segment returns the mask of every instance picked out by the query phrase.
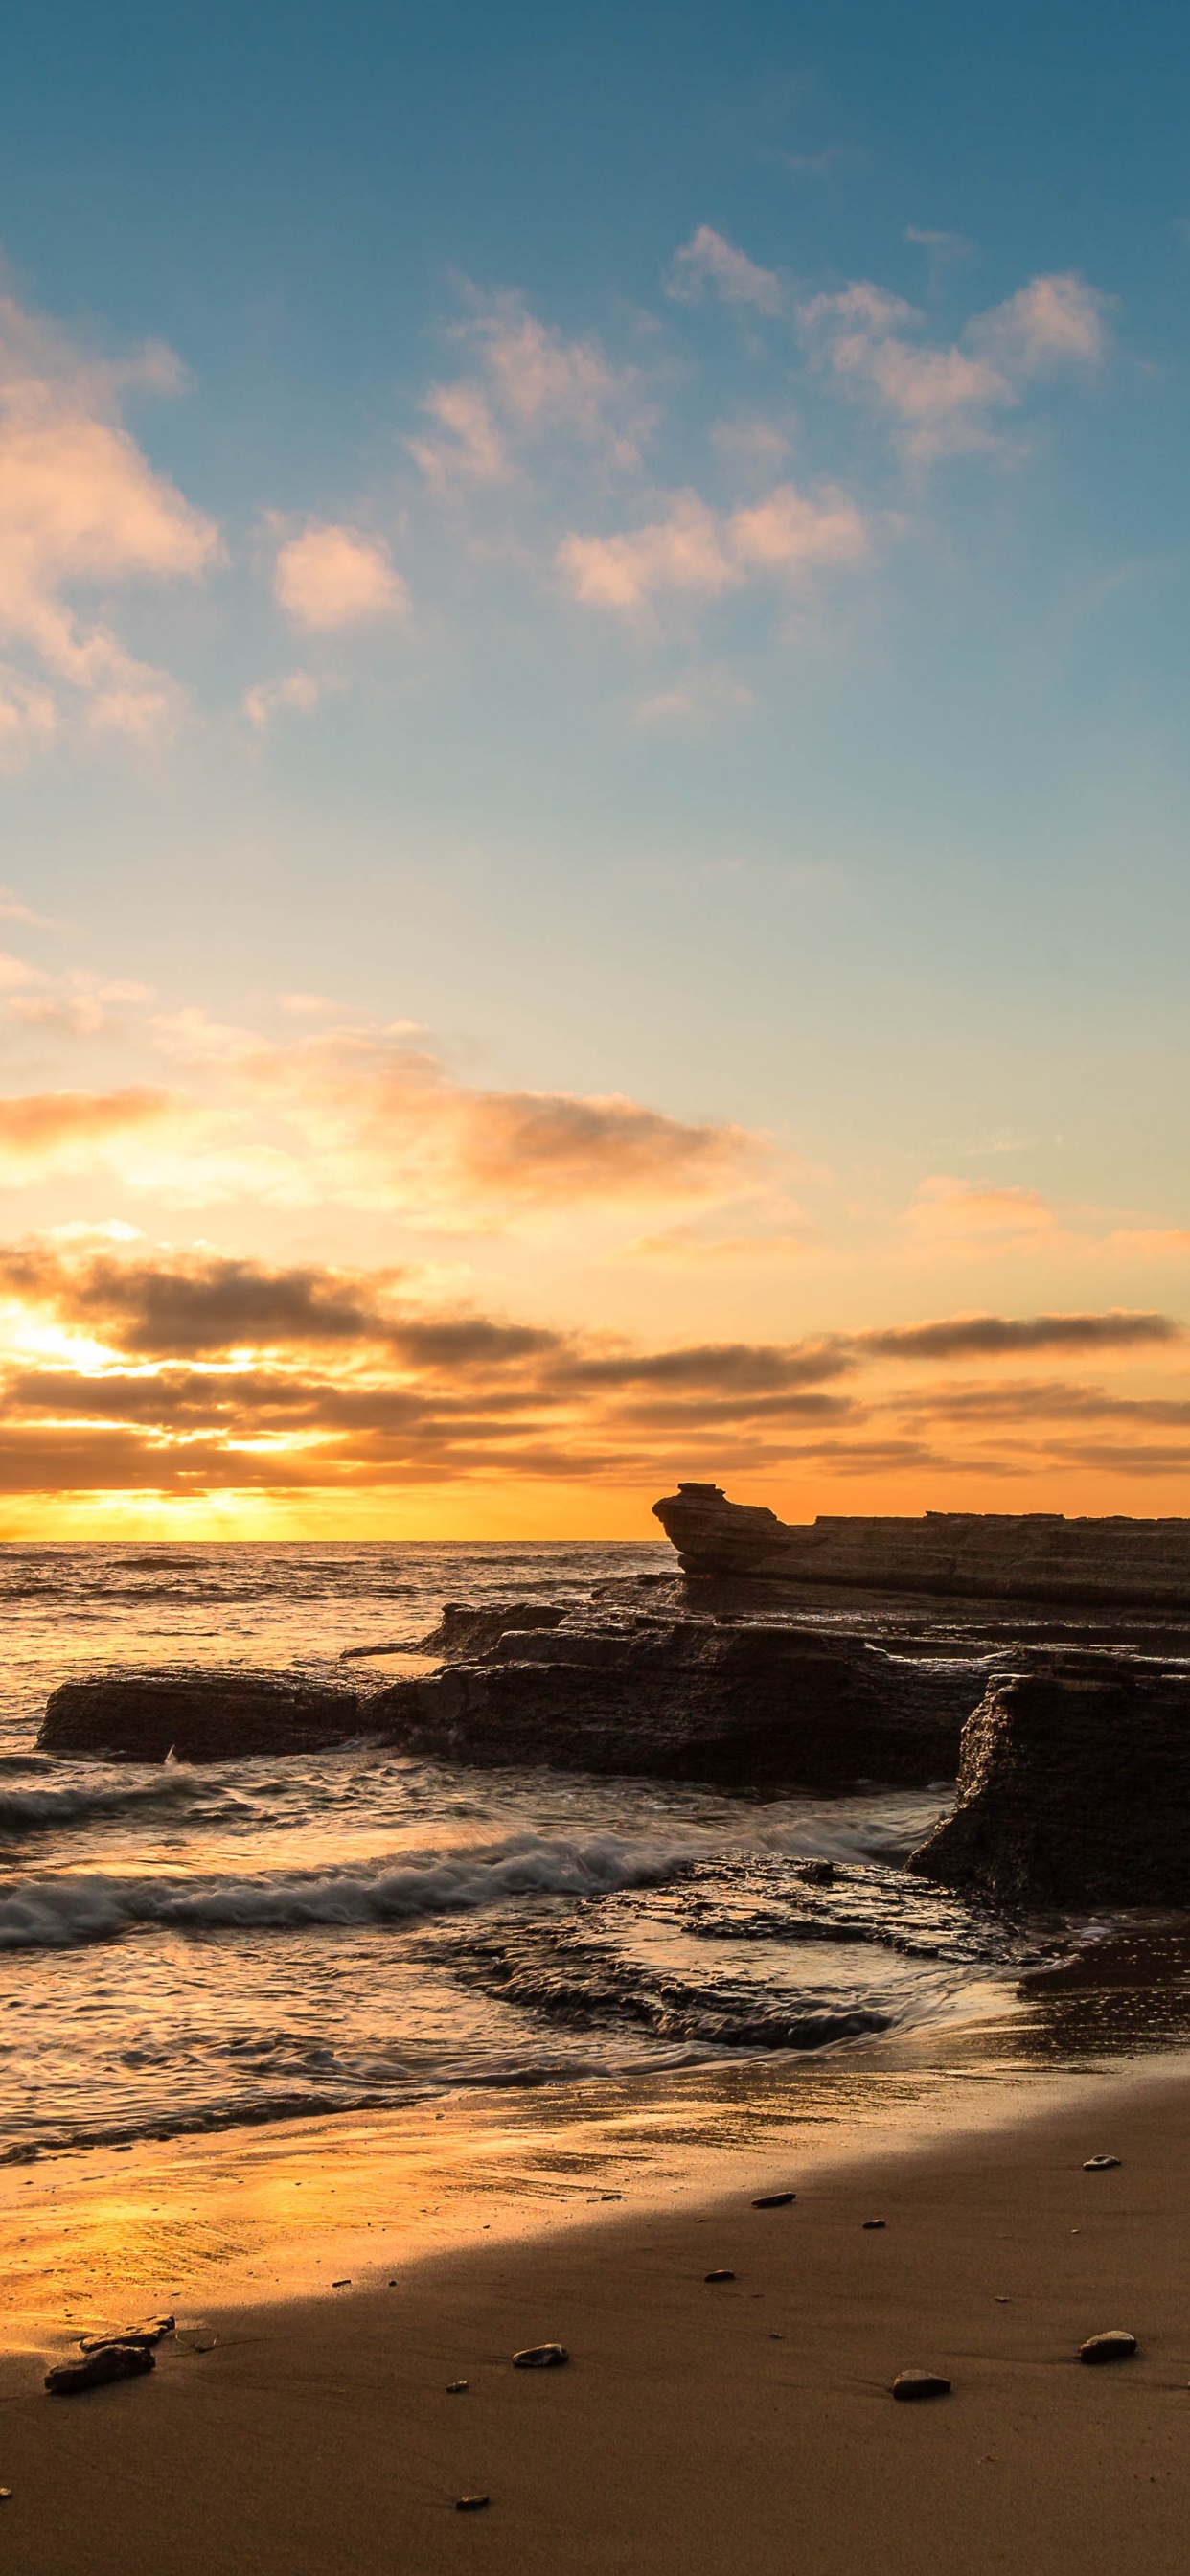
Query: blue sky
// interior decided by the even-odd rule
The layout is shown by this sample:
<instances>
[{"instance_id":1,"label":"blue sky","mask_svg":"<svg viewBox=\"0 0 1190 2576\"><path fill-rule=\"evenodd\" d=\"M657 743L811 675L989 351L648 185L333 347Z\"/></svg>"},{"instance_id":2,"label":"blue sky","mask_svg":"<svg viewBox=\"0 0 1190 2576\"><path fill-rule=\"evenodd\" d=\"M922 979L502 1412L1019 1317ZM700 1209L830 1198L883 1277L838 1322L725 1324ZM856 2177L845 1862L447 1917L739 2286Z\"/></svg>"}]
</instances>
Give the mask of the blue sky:
<instances>
[{"instance_id":1,"label":"blue sky","mask_svg":"<svg viewBox=\"0 0 1190 2576\"><path fill-rule=\"evenodd\" d=\"M216 1261L401 1277L417 1308L646 1348L775 1347L955 1313L1182 1312L1190 1226L1185 1174L1187 68L1183 11L794 9L66 10L9 34L0 89L0 235L7 261L0 516L7 973L8 1235L187 1274ZM636 1527L634 1494L674 1461L801 1509L958 1499L1090 1508L1178 1508L1184 1475L1180 1342L1113 1345L1126 1403L1168 1408L1078 1450L1030 1381L1011 1437L972 1448L959 1405L944 1443L841 1414L826 1446L695 1412L637 1429L569 1418L559 1447L435 1465L419 1510L473 1529L515 1490L517 1526L595 1526ZM39 1390L10 1489L75 1514L120 1477L37 1467L76 1418ZM44 1291L75 1362L120 1375L124 1344L81 1345L86 1282ZM305 1471L331 1440L315 1404L296 1510L338 1527L348 1487ZM236 1500L274 1525L285 1441L253 1420L236 1455L269 1457L272 1500ZM360 1468L350 1509L406 1509L401 1471ZM239 1486L207 1442L196 1512ZM162 1411L153 1458L197 1439ZM118 1471L154 1527L153 1459L142 1481Z\"/></svg>"}]
</instances>

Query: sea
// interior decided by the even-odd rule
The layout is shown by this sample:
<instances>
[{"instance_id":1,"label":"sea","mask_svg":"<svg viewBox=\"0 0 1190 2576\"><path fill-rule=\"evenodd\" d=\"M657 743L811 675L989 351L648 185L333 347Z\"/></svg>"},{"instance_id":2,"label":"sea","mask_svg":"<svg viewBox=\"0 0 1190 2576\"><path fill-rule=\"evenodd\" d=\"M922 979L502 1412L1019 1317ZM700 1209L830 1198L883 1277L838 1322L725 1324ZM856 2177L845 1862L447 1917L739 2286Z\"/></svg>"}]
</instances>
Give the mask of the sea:
<instances>
[{"instance_id":1,"label":"sea","mask_svg":"<svg viewBox=\"0 0 1190 2576\"><path fill-rule=\"evenodd\" d=\"M448 1602L582 1603L597 1585L669 1567L664 1544L239 1544L5 1545L0 1557L0 2160L414 2102L443 2093L575 2083L879 2044L882 2036L951 2028L1007 2011L1022 1979L1110 1924L1006 1921L907 1876L902 1863L953 1798L950 1782L911 1792L872 1784L845 1796L741 1794L698 1785L425 1761L364 1740L325 1753L188 1767L53 1759L35 1741L47 1693L67 1678L118 1664L203 1663L338 1673L345 1651L395 1645L414 1654ZM397 1654L352 1661L356 1680L426 1668Z\"/></svg>"}]
</instances>

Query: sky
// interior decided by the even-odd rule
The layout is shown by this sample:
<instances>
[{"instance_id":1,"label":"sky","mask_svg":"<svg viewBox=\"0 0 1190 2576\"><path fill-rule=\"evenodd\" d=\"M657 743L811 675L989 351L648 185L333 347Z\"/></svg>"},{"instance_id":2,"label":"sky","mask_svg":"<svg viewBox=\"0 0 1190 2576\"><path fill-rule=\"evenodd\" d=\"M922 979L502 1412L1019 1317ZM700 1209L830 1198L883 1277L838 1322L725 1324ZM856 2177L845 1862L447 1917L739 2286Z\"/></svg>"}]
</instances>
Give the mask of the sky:
<instances>
[{"instance_id":1,"label":"sky","mask_svg":"<svg viewBox=\"0 0 1190 2576\"><path fill-rule=\"evenodd\" d=\"M176 6L62 4L0 37L0 1368L0 1538L650 1536L650 1503L687 1475L800 1519L822 1512L1185 1513L1190 1461L1190 1229L1186 1078L1190 19L1174 6L700 5Z\"/></svg>"}]
</instances>

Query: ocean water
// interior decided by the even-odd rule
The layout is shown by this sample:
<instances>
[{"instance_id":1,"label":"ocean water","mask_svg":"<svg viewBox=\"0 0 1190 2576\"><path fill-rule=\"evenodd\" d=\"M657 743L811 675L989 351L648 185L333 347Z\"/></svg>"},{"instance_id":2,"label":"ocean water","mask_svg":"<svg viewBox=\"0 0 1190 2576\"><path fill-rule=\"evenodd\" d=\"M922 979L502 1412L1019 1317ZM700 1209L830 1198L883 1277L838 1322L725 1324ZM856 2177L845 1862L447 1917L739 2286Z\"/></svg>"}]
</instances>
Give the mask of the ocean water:
<instances>
[{"instance_id":1,"label":"ocean water","mask_svg":"<svg viewBox=\"0 0 1190 2576\"><path fill-rule=\"evenodd\" d=\"M0 1551L0 1610L6 1647L0 1696L0 2157L389 2104L465 2087L522 2086L833 2047L994 2010L1046 1941L907 1878L900 1864L949 1801L949 1788L759 1799L678 1784L436 1764L362 1743L320 1755L190 1768L66 1761L38 1754L34 1738L47 1692L70 1675L116 1663L210 1662L334 1670L344 1649L425 1635L446 1601L583 1601L595 1583L669 1566L669 1549L643 1545L8 1546ZM381 1659L350 1668L382 1686L402 1665Z\"/></svg>"}]
</instances>

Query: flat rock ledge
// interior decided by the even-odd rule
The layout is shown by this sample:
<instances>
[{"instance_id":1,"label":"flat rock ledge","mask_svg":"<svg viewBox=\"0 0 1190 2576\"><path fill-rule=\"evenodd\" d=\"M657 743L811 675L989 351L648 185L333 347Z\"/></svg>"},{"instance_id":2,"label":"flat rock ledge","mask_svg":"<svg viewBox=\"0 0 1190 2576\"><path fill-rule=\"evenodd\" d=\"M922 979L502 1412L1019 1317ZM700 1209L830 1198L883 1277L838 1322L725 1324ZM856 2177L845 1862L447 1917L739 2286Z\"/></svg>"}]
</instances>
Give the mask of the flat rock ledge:
<instances>
[{"instance_id":1,"label":"flat rock ledge","mask_svg":"<svg viewBox=\"0 0 1190 2576\"><path fill-rule=\"evenodd\" d=\"M1190 1897L1190 1662L1159 1664L1104 1654L1026 1654L1023 1669L994 1677L963 1731L956 1807L912 1857L910 1869L957 1891L978 1893L1003 1903L1185 1905Z\"/></svg>"},{"instance_id":2,"label":"flat rock ledge","mask_svg":"<svg viewBox=\"0 0 1190 2576\"><path fill-rule=\"evenodd\" d=\"M909 1594L1186 1611L1190 1606L1190 1519L1078 1518L1046 1513L1014 1515L929 1512L920 1517L819 1516L813 1523L784 1524L766 1507L733 1504L713 1483L682 1482L676 1494L652 1506L691 1583L735 1579L872 1594Z\"/></svg>"}]
</instances>

